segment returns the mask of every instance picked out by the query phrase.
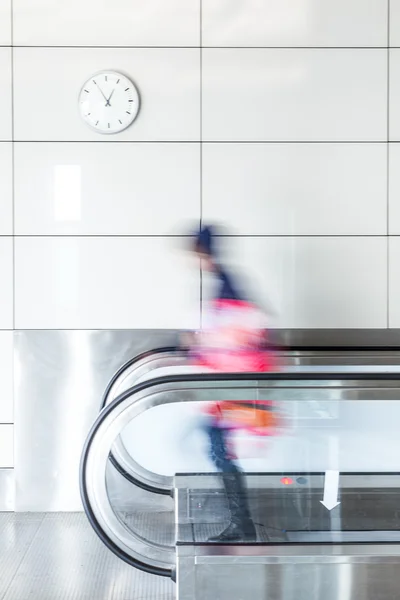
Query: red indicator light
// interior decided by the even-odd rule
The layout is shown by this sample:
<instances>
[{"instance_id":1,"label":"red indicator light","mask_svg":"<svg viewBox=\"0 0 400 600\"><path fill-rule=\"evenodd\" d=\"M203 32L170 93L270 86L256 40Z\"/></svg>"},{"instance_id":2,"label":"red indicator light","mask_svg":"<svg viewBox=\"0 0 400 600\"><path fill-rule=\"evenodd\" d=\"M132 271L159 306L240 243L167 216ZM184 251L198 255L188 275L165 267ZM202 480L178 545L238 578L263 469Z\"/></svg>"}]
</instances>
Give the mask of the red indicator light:
<instances>
[{"instance_id":1,"label":"red indicator light","mask_svg":"<svg viewBox=\"0 0 400 600\"><path fill-rule=\"evenodd\" d=\"M288 477L282 477L281 480L280 480L283 485L292 485L294 482L292 478Z\"/></svg>"}]
</instances>

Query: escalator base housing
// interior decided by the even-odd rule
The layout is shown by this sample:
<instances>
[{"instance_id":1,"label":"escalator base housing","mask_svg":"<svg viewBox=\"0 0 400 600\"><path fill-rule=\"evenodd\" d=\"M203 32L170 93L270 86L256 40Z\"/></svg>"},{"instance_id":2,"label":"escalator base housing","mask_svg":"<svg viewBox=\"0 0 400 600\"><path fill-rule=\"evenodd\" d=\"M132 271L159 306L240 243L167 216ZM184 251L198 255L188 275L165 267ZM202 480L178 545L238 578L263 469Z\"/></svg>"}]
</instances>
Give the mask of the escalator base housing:
<instances>
[{"instance_id":1,"label":"escalator base housing","mask_svg":"<svg viewBox=\"0 0 400 600\"><path fill-rule=\"evenodd\" d=\"M177 600L311 600L392 600L399 597L400 581L400 545L368 545L325 546L316 544L315 546L281 546L233 545L229 546L211 545L195 546L185 545L177 547Z\"/></svg>"}]
</instances>

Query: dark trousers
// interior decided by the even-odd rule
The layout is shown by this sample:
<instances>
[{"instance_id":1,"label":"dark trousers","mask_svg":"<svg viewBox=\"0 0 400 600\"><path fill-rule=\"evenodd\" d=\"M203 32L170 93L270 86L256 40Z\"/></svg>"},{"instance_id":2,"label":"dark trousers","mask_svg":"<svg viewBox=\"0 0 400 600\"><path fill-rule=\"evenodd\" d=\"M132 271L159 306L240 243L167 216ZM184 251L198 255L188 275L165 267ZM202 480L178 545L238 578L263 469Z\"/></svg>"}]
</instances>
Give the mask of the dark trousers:
<instances>
[{"instance_id":1,"label":"dark trousers","mask_svg":"<svg viewBox=\"0 0 400 600\"><path fill-rule=\"evenodd\" d=\"M210 456L212 461L218 470L223 473L238 473L240 472L236 464L229 456L227 448L227 437L229 434L226 430L213 426L208 427L208 432L210 443Z\"/></svg>"},{"instance_id":2,"label":"dark trousers","mask_svg":"<svg viewBox=\"0 0 400 600\"><path fill-rule=\"evenodd\" d=\"M250 519L247 496L243 479L243 474L234 461L229 455L227 448L227 438L229 432L218 427L210 426L208 432L210 443L210 456L217 469L222 473L223 482L231 515L231 521L237 525L241 525Z\"/></svg>"}]
</instances>

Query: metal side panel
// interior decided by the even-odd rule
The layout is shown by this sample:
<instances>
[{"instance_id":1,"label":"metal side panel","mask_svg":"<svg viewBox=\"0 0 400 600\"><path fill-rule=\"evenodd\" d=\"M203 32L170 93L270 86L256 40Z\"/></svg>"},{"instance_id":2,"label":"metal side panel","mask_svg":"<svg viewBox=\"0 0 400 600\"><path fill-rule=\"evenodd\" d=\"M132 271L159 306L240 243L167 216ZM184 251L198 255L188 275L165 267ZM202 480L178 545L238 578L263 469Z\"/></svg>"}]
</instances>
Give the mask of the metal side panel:
<instances>
[{"instance_id":1,"label":"metal side panel","mask_svg":"<svg viewBox=\"0 0 400 600\"><path fill-rule=\"evenodd\" d=\"M212 553L205 548L178 548L177 575L177 600L241 600L252 598L259 600L350 600L393 600L398 597L400 582L399 566L400 562L398 547L358 546L332 551L330 547L301 548L278 550L274 552L274 548L247 548L245 552L239 546L215 548Z\"/></svg>"},{"instance_id":2,"label":"metal side panel","mask_svg":"<svg viewBox=\"0 0 400 600\"><path fill-rule=\"evenodd\" d=\"M0 512L4 512L13 511L15 506L15 473L14 469L0 469Z\"/></svg>"},{"instance_id":3,"label":"metal side panel","mask_svg":"<svg viewBox=\"0 0 400 600\"><path fill-rule=\"evenodd\" d=\"M156 347L172 344L176 341L176 331L19 331L15 333L15 466L16 488L15 511L78 511L82 509L79 491L79 463L83 444L89 429L99 412L102 395L108 382L117 369L133 356Z\"/></svg>"}]
</instances>

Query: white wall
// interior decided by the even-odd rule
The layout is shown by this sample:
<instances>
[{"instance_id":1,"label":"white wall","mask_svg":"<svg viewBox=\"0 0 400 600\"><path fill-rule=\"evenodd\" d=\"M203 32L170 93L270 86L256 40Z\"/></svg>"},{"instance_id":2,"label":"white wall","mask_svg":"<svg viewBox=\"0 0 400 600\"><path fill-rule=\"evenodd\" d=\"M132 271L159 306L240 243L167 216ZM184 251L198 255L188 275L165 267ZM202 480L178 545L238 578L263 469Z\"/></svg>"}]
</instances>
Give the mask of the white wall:
<instances>
[{"instance_id":1,"label":"white wall","mask_svg":"<svg viewBox=\"0 0 400 600\"><path fill-rule=\"evenodd\" d=\"M279 313L279 327L400 328L400 278L397 267L400 245L400 0L166 0L117 0L107 3L94 0L12 0L0 0L0 374L4 386L0 406L0 466L12 466L12 424L12 394L12 329L198 327L199 275L179 252L178 226L187 220L224 220L239 237L237 251ZM90 75L104 67L124 71L138 84L142 101L141 113L132 127L118 135L101 137L87 128L78 115L77 98L81 85Z\"/></svg>"}]
</instances>

